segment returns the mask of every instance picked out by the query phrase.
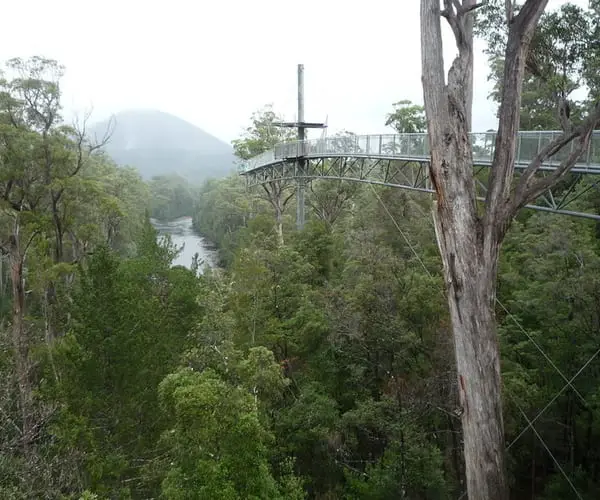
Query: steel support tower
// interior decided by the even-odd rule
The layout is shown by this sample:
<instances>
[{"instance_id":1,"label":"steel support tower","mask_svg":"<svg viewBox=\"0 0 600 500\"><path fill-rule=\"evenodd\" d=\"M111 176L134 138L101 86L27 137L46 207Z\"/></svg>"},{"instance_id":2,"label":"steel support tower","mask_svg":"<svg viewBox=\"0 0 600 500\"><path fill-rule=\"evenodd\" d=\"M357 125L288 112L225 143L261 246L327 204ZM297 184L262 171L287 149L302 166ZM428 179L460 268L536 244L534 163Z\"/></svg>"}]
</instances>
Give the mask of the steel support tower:
<instances>
[{"instance_id":1,"label":"steel support tower","mask_svg":"<svg viewBox=\"0 0 600 500\"><path fill-rule=\"evenodd\" d=\"M304 117L304 64L298 64L297 73L297 100L298 110L296 122L274 122L273 125L283 127L296 128L300 147L304 149L304 142L306 138L306 130L310 128L318 128L322 129L326 127L325 123L305 122ZM306 172L307 162L304 151L299 151L296 163L297 174L296 177L296 192L297 212L296 214L297 228L301 230L304 226L305 220L305 202Z\"/></svg>"}]
</instances>

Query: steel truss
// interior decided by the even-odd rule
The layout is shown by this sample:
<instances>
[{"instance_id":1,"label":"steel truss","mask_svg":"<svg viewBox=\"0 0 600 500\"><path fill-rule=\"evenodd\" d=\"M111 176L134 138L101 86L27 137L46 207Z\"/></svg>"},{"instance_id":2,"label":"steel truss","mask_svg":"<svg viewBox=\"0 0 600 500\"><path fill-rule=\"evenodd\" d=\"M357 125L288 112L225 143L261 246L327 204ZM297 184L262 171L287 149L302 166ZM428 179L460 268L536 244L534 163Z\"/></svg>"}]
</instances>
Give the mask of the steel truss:
<instances>
[{"instance_id":1,"label":"steel truss","mask_svg":"<svg viewBox=\"0 0 600 500\"><path fill-rule=\"evenodd\" d=\"M434 193L430 183L428 172L428 161L421 159L404 160L347 156L307 158L303 167L294 159L284 160L242 173L249 187L276 181L311 181L317 179L341 180L374 184L424 193ZM549 190L539 197L534 204L525 206L530 209L597 220L600 220L600 214L565 209L590 190L597 189L600 184L600 173L577 168L571 171L565 185ZM487 191L487 172L490 164L474 166L474 175L478 200L484 201ZM535 175L542 176L550 175L553 169L542 169ZM590 183L582 189L577 189L585 175ZM515 176L516 181L525 165L516 165Z\"/></svg>"}]
</instances>

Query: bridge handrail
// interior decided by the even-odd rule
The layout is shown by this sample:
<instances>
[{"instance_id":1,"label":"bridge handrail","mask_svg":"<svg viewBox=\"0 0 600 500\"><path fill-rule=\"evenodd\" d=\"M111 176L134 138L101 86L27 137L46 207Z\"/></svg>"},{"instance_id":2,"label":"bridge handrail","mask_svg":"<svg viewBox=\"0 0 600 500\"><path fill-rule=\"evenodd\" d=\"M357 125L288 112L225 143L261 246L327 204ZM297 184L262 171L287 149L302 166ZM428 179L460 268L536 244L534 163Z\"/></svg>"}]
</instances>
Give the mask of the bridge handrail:
<instances>
[{"instance_id":1,"label":"bridge handrail","mask_svg":"<svg viewBox=\"0 0 600 500\"><path fill-rule=\"evenodd\" d=\"M412 133L408 134L383 134L338 136L301 141L293 141L279 144L273 149L248 160L239 166L242 173L283 160L290 160L300 157L357 156L378 158L421 159L429 159L429 142L427 133ZM563 131L521 131L519 133L515 163L520 164L528 164L540 150L561 134ZM492 163L496 137L496 132L471 133L474 161L482 163ZM600 130L594 132L588 147L579 158L578 165L600 165ZM544 166L557 166L569 156L575 146L574 142L544 162Z\"/></svg>"}]
</instances>

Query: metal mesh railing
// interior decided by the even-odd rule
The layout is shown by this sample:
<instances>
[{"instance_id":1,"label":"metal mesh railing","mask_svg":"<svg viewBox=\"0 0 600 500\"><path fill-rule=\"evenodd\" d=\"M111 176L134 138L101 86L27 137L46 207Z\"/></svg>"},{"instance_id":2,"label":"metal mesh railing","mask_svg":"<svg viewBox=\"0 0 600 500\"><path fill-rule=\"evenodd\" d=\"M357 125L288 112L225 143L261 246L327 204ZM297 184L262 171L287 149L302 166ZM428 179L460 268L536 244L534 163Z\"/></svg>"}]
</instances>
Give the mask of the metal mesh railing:
<instances>
[{"instance_id":1,"label":"metal mesh railing","mask_svg":"<svg viewBox=\"0 0 600 500\"><path fill-rule=\"evenodd\" d=\"M267 165L274 163L276 158L274 150L269 150L240 164L240 171L244 172L252 170Z\"/></svg>"},{"instance_id":2,"label":"metal mesh railing","mask_svg":"<svg viewBox=\"0 0 600 500\"><path fill-rule=\"evenodd\" d=\"M396 158L401 159L428 159L430 154L428 136L425 132L412 134L364 135L354 135L290 142L277 145L275 148L249 160L240 167L243 172L262 167L279 161L303 157L317 157L352 156ZM560 135L561 131L521 131L519 135L516 153L516 164L528 164L539 151ZM471 133L474 161L481 164L491 163L493 157L496 137L496 132ZM595 131L588 147L582 154L577 162L577 166L600 166L600 131ZM544 162L545 166L554 167L570 155L575 147L575 141Z\"/></svg>"}]
</instances>

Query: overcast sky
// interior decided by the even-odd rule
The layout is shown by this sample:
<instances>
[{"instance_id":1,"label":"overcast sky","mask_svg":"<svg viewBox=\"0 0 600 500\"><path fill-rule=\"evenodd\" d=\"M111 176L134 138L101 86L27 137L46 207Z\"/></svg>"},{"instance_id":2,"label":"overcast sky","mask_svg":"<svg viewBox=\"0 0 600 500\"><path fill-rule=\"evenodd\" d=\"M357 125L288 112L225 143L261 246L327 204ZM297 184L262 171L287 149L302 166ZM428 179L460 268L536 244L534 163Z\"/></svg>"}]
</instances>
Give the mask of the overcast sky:
<instances>
[{"instance_id":1,"label":"overcast sky","mask_svg":"<svg viewBox=\"0 0 600 500\"><path fill-rule=\"evenodd\" d=\"M296 65L305 64L305 119L312 121L328 121L331 133L343 128L358 133L380 133L391 132L383 125L394 101L406 99L422 103L420 70L419 0L375 0L351 2L347 0L306 0L299 2L280 0L222 0L212 1L184 0L106 0L91 2L84 0L6 0L2 7L3 25L0 31L0 59L41 55L59 60L67 68L63 83L64 105L68 114L94 107L93 119L100 120L123 109L150 108L175 114L228 142L239 135L253 111L270 102L291 121L296 113ZM488 99L487 65L479 45L475 65L474 131L495 128L494 108ZM451 43L445 43L447 64L455 50ZM550 6L560 5L564 0L550 0Z\"/></svg>"}]
</instances>

